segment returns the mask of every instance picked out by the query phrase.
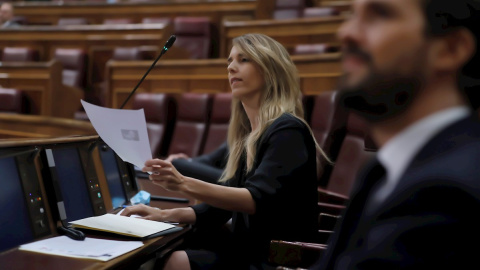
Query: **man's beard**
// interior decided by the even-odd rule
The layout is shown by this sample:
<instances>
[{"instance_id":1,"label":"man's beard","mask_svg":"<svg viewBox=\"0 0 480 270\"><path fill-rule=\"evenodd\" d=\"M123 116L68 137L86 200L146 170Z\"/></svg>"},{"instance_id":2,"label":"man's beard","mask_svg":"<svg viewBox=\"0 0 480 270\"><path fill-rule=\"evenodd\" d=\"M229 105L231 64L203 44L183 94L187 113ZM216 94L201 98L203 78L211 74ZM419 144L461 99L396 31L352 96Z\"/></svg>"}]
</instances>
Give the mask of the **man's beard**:
<instances>
[{"instance_id":1,"label":"man's beard","mask_svg":"<svg viewBox=\"0 0 480 270\"><path fill-rule=\"evenodd\" d=\"M371 123L380 122L393 118L406 110L414 99L416 94L421 89L421 80L418 72L412 72L409 76L405 76L389 73L376 72L372 67L372 71L369 76L362 81L354 86L348 86L344 83L340 82L340 102L347 108L352 110Z\"/></svg>"}]
</instances>

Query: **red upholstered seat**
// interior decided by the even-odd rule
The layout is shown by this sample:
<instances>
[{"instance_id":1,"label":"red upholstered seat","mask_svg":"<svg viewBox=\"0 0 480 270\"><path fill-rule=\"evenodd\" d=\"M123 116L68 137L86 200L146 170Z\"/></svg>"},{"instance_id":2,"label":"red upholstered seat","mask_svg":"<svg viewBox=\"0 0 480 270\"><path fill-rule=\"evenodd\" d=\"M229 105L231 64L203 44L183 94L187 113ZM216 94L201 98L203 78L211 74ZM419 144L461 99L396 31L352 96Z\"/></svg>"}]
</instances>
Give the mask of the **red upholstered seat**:
<instances>
[{"instance_id":1,"label":"red upholstered seat","mask_svg":"<svg viewBox=\"0 0 480 270\"><path fill-rule=\"evenodd\" d=\"M214 95L213 100L212 110L211 114L210 121L204 148L202 153L209 153L218 148L221 144L227 140L228 127L231 114L231 105L232 97L231 93L219 93Z\"/></svg>"},{"instance_id":2,"label":"red upholstered seat","mask_svg":"<svg viewBox=\"0 0 480 270\"><path fill-rule=\"evenodd\" d=\"M324 195L319 194L319 199L325 202L338 203L342 203L349 195L360 168L371 158L373 157L375 149L367 149L365 143L365 138L369 135L369 131L367 122L354 113L349 113L346 128L346 134L343 140L338 156L336 160L325 191L319 188L319 192L323 192L328 193L328 197L320 198ZM333 198L340 198L340 200L334 201L330 200Z\"/></svg>"},{"instance_id":3,"label":"red upholstered seat","mask_svg":"<svg viewBox=\"0 0 480 270\"><path fill-rule=\"evenodd\" d=\"M23 113L24 109L22 99L22 93L21 91L16 89L0 88L0 112L3 113Z\"/></svg>"},{"instance_id":4,"label":"red upholstered seat","mask_svg":"<svg viewBox=\"0 0 480 270\"><path fill-rule=\"evenodd\" d=\"M305 7L305 0L276 0L275 7L273 14L273 19L277 19L279 20L284 19L288 19L299 18L303 16L303 11Z\"/></svg>"},{"instance_id":5,"label":"red upholstered seat","mask_svg":"<svg viewBox=\"0 0 480 270\"><path fill-rule=\"evenodd\" d=\"M171 139L176 116L176 104L174 98L168 94L158 93L138 93L134 95L132 105L133 109L144 109L147 125L147 130L148 134L153 157L161 157L166 155L166 152Z\"/></svg>"},{"instance_id":6,"label":"red upholstered seat","mask_svg":"<svg viewBox=\"0 0 480 270\"><path fill-rule=\"evenodd\" d=\"M212 54L212 32L210 19L207 17L176 17L174 20L174 33L176 36L176 41L173 46L182 48L190 54L190 59L204 59L209 58Z\"/></svg>"},{"instance_id":7,"label":"red upholstered seat","mask_svg":"<svg viewBox=\"0 0 480 270\"><path fill-rule=\"evenodd\" d=\"M208 94L185 93L180 98L178 104L178 111L176 123L168 153L169 154L184 153L192 158L203 152L204 143L208 127L209 113L211 110L211 105L212 97Z\"/></svg>"},{"instance_id":8,"label":"red upholstered seat","mask_svg":"<svg viewBox=\"0 0 480 270\"><path fill-rule=\"evenodd\" d=\"M63 64L63 73L62 71L63 84L76 87L83 89L85 86L85 74L87 57L85 52L81 49L73 48L57 48L55 51L54 58L59 61Z\"/></svg>"},{"instance_id":9,"label":"red upholstered seat","mask_svg":"<svg viewBox=\"0 0 480 270\"><path fill-rule=\"evenodd\" d=\"M39 59L39 55L38 50L26 47L4 47L1 61L6 62L19 62L38 61Z\"/></svg>"}]
</instances>

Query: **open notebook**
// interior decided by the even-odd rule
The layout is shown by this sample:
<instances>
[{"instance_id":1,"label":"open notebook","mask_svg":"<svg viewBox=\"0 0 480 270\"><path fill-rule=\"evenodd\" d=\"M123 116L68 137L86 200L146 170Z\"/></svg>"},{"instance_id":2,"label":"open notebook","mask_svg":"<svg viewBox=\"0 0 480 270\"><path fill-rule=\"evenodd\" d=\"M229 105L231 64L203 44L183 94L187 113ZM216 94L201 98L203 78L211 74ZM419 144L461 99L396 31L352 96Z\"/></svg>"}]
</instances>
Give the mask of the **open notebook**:
<instances>
[{"instance_id":1,"label":"open notebook","mask_svg":"<svg viewBox=\"0 0 480 270\"><path fill-rule=\"evenodd\" d=\"M182 230L182 227L178 227L174 225L166 223L142 219L116 215L114 214L104 214L104 215L86 218L70 222L71 226L76 228L94 230L107 232L139 238L143 239L148 238L155 237L177 231Z\"/></svg>"}]
</instances>

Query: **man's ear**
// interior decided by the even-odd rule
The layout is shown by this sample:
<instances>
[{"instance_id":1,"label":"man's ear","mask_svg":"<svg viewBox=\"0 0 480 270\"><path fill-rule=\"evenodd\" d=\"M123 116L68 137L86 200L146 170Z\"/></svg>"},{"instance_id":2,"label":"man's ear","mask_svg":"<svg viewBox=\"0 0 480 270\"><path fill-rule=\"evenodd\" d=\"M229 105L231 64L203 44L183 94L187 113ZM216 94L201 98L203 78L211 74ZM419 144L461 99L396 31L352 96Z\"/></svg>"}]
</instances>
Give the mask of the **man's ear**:
<instances>
[{"instance_id":1,"label":"man's ear","mask_svg":"<svg viewBox=\"0 0 480 270\"><path fill-rule=\"evenodd\" d=\"M472 33L468 30L464 28L456 29L443 36L435 38L435 43L437 43L434 50L435 56L434 54L433 64L436 70L441 73L445 72L449 73L459 71L471 58L474 54L476 49L476 41Z\"/></svg>"}]
</instances>

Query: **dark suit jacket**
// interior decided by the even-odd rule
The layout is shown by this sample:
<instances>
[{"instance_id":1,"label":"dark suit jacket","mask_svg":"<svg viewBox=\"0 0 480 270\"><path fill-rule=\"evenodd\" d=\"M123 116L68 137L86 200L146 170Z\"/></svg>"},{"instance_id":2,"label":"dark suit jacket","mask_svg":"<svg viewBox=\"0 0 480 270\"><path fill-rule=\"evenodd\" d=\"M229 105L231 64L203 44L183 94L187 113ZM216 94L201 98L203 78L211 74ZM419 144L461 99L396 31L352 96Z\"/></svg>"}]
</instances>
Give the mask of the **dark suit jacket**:
<instances>
[{"instance_id":1,"label":"dark suit jacket","mask_svg":"<svg viewBox=\"0 0 480 270\"><path fill-rule=\"evenodd\" d=\"M365 212L365 201L370 195L368 189L368 171L361 175L350 202L324 256L312 269L480 269L480 194L480 122L473 116L453 123L431 139L414 158L399 181L397 186L388 198L371 213Z\"/></svg>"}]
</instances>

